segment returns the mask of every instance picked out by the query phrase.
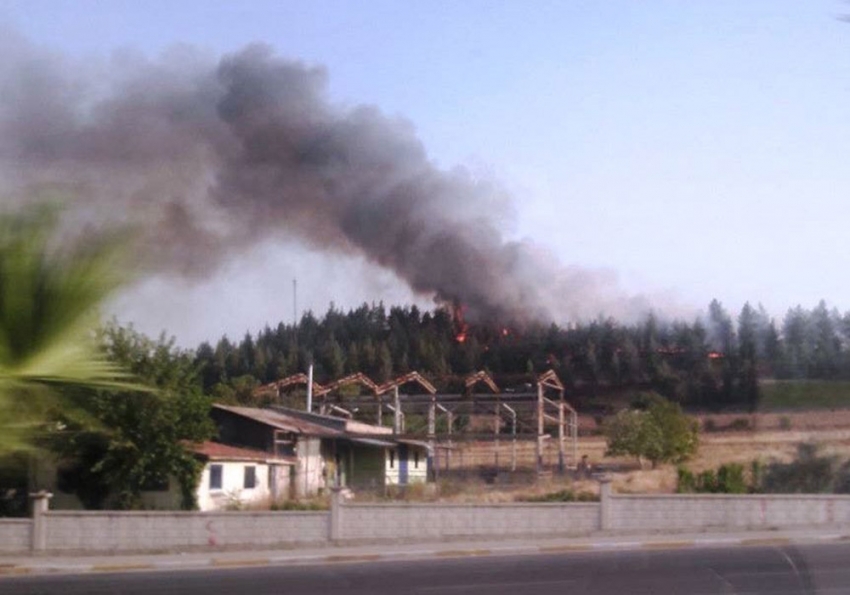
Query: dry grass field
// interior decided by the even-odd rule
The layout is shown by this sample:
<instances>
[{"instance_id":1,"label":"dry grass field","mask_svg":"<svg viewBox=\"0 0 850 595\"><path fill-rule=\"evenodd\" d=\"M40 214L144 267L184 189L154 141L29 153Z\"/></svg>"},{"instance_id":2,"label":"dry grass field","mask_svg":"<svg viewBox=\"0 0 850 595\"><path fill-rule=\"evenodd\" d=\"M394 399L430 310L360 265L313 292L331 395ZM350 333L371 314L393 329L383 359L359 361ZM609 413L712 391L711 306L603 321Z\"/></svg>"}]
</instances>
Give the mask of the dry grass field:
<instances>
[{"instance_id":1,"label":"dry grass field","mask_svg":"<svg viewBox=\"0 0 850 595\"><path fill-rule=\"evenodd\" d=\"M705 427L705 419L714 419L714 427L721 429L734 423L736 419L747 419L755 430L701 432L699 453L685 466L696 472L716 468L725 463L739 463L747 467L755 460L763 463L791 461L802 443L820 444L823 453L850 459L850 410L799 412L783 414L760 414L755 417L743 414L705 417L701 418L701 427ZM443 497L457 501L510 501L517 498L569 488L576 492L599 493L596 481L572 481L554 474L534 483L533 472L535 449L533 441L518 442L517 447L517 465L521 472L514 474L509 473L512 448L510 442L503 440L499 447L500 481L489 483L475 477L473 470L488 469L492 472L496 461L493 442L478 442L459 446L451 455L450 468L456 472L466 471L463 489L442 489ZM602 435L579 438L578 449L579 457L586 455L592 466L613 469L614 489L621 493L672 493L676 486L676 466L663 464L656 469L641 469L634 458L611 458L605 456L606 443ZM549 440L544 457L547 466L553 468L557 460L556 444Z\"/></svg>"}]
</instances>

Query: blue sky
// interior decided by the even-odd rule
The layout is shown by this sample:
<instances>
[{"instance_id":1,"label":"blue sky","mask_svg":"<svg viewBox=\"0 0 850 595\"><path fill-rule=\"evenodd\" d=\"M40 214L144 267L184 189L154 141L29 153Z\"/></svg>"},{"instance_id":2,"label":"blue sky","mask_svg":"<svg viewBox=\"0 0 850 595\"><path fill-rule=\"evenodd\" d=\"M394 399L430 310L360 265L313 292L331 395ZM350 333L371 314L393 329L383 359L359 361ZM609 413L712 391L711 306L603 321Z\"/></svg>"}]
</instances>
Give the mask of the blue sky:
<instances>
[{"instance_id":1,"label":"blue sky","mask_svg":"<svg viewBox=\"0 0 850 595\"><path fill-rule=\"evenodd\" d=\"M790 305L813 305L822 298L843 310L850 308L850 276L845 273L850 247L850 203L845 196L850 185L850 26L836 18L850 6L836 0L623 1L323 1L161 2L0 0L0 23L47 47L82 58L130 50L154 56L175 43L187 43L218 55L258 41L270 44L279 54L327 67L332 98L344 105L368 103L412 121L434 161L447 169L459 164L499 180L514 193L516 220L509 226L512 237L532 237L553 250L564 263L615 271L629 292L672 293L677 303L703 307L715 296L735 311L747 300L761 302L779 318ZM291 278L299 276L300 304L322 311L331 300L344 306L377 299L393 302L414 299L392 277L364 263L346 262L278 246L261 250L251 271L236 267L203 286L188 287L162 302L162 287L154 281L137 290L146 298L126 301L118 310L153 332L165 327L184 341L239 333L291 316ZM372 278L368 283L348 279L352 269ZM310 283L318 269L330 281Z\"/></svg>"}]
</instances>

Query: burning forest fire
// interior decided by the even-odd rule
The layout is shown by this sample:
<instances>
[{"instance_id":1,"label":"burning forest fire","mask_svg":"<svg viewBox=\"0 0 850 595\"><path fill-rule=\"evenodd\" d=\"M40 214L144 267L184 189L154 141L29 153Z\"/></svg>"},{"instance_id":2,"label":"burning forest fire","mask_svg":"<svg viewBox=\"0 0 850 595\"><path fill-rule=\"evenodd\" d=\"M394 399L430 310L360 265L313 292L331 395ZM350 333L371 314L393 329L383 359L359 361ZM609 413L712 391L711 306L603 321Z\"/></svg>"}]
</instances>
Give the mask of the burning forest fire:
<instances>
[{"instance_id":1,"label":"burning forest fire","mask_svg":"<svg viewBox=\"0 0 850 595\"><path fill-rule=\"evenodd\" d=\"M461 344L465 343L470 336L472 327L466 319L466 306L453 301L446 308L451 317L454 329L454 337L456 342ZM491 328L491 340L510 337L514 332L508 327L495 324ZM488 350L489 346L485 344L484 349Z\"/></svg>"},{"instance_id":2,"label":"burning forest fire","mask_svg":"<svg viewBox=\"0 0 850 595\"><path fill-rule=\"evenodd\" d=\"M453 303L448 307L456 330L455 335L455 340L459 343L464 343L468 336L469 330L469 326L465 319L465 315L466 307L462 304Z\"/></svg>"}]
</instances>

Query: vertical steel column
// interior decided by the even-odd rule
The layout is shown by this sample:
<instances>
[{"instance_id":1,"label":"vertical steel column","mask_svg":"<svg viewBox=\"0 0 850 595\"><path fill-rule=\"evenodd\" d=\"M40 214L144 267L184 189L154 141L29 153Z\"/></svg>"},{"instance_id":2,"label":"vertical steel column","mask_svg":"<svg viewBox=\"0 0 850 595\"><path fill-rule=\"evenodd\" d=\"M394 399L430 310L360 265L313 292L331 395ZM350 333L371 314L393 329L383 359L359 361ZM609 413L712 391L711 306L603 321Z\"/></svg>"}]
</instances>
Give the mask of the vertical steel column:
<instances>
[{"instance_id":1,"label":"vertical steel column","mask_svg":"<svg viewBox=\"0 0 850 595\"><path fill-rule=\"evenodd\" d=\"M564 433L566 420L565 417L565 406L563 402L560 402L558 408L558 465L559 473L563 474L565 470L565 451L564 447L565 431Z\"/></svg>"},{"instance_id":2,"label":"vertical steel column","mask_svg":"<svg viewBox=\"0 0 850 595\"><path fill-rule=\"evenodd\" d=\"M536 411L537 421L536 468L539 475L543 470L543 445L544 423L544 413L543 388L542 384L538 382L537 385L537 407Z\"/></svg>"},{"instance_id":3,"label":"vertical steel column","mask_svg":"<svg viewBox=\"0 0 850 595\"><path fill-rule=\"evenodd\" d=\"M448 440L447 444L448 448L446 451L445 460L446 471L450 470L451 458L451 450L453 446L452 440L453 426L454 416L451 411L446 411L447 419L447 426Z\"/></svg>"},{"instance_id":4,"label":"vertical steel column","mask_svg":"<svg viewBox=\"0 0 850 595\"><path fill-rule=\"evenodd\" d=\"M398 385L393 388L393 399L394 413L393 426L394 434L398 434L402 433L401 418L401 411L399 391Z\"/></svg>"},{"instance_id":5,"label":"vertical steel column","mask_svg":"<svg viewBox=\"0 0 850 595\"><path fill-rule=\"evenodd\" d=\"M577 468L578 464L578 424L577 413L575 410L571 410L571 425L573 459L573 463Z\"/></svg>"},{"instance_id":6,"label":"vertical steel column","mask_svg":"<svg viewBox=\"0 0 850 595\"><path fill-rule=\"evenodd\" d=\"M499 470L499 454L500 440L501 418L501 411L500 413L501 405L500 399L497 395L496 399L496 403L494 421L494 460L496 473L498 476Z\"/></svg>"},{"instance_id":7,"label":"vertical steel column","mask_svg":"<svg viewBox=\"0 0 850 595\"><path fill-rule=\"evenodd\" d=\"M508 411L511 415L511 432L512 436L511 453L511 471L516 472L517 456L517 415L516 410L506 404L502 404L502 407Z\"/></svg>"},{"instance_id":8,"label":"vertical steel column","mask_svg":"<svg viewBox=\"0 0 850 595\"><path fill-rule=\"evenodd\" d=\"M433 473L436 480L437 475L437 470L434 466L434 460L436 453L436 442L435 438L436 430L436 397L432 393L430 400L428 411L427 426L429 449L429 462L428 466L429 472Z\"/></svg>"}]
</instances>

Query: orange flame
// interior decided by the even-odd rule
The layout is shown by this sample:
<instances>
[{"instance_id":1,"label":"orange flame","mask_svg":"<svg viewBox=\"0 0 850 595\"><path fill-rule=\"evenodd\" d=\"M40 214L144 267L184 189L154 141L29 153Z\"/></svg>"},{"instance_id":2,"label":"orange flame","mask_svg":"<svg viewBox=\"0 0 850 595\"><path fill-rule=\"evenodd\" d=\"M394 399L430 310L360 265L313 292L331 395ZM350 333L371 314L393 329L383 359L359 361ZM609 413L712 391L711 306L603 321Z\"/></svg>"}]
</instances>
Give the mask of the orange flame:
<instances>
[{"instance_id":1,"label":"orange flame","mask_svg":"<svg viewBox=\"0 0 850 595\"><path fill-rule=\"evenodd\" d=\"M457 329L457 332L455 338L458 343L463 343L466 341L468 334L469 326L464 319L465 306L461 304L453 304L451 308L451 312L454 323Z\"/></svg>"}]
</instances>

